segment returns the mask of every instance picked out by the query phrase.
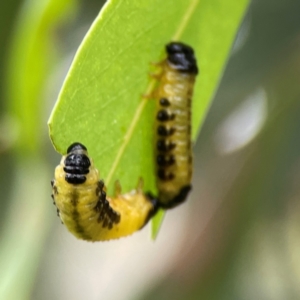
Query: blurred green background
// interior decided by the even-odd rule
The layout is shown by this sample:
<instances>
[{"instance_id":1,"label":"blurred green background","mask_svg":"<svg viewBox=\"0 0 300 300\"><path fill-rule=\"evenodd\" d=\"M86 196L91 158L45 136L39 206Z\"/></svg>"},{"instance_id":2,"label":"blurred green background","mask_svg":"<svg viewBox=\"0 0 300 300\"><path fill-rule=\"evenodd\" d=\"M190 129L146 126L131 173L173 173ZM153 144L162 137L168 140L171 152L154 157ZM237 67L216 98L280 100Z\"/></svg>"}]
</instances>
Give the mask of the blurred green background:
<instances>
[{"instance_id":1,"label":"blurred green background","mask_svg":"<svg viewBox=\"0 0 300 300\"><path fill-rule=\"evenodd\" d=\"M156 242L150 241L148 228L126 239L105 243L92 244L76 240L59 222L51 198L50 181L60 156L54 152L47 133L47 120L73 56L84 35L101 8L102 1L60 1L12 0L1 5L0 93L0 299L203 299L300 299L300 205L298 199L300 191L300 100L300 2L296 0L253 0L239 32L222 80L195 147L195 161L194 188L189 201L180 207L169 212Z\"/></svg>"}]
</instances>

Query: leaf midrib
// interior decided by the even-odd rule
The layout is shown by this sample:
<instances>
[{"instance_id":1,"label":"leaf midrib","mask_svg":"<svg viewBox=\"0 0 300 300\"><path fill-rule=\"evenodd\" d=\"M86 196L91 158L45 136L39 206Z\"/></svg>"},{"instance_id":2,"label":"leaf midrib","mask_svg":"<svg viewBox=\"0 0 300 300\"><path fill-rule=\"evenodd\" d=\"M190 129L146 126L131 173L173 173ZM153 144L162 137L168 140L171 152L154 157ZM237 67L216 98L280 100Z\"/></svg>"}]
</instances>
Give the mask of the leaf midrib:
<instances>
[{"instance_id":1,"label":"leaf midrib","mask_svg":"<svg viewBox=\"0 0 300 300\"><path fill-rule=\"evenodd\" d=\"M146 105L148 98L144 97L137 108L134 114L132 121L129 125L127 132L124 136L123 143L121 144L113 164L106 179L106 185L109 186L111 180L115 172L115 171L119 164L127 146L132 138L133 133ZM179 40L187 25L192 15L200 1L201 0L192 0L189 5L180 22L175 33L172 38L173 41ZM148 85L146 89L145 95L149 95L154 87L155 81L151 80Z\"/></svg>"}]
</instances>

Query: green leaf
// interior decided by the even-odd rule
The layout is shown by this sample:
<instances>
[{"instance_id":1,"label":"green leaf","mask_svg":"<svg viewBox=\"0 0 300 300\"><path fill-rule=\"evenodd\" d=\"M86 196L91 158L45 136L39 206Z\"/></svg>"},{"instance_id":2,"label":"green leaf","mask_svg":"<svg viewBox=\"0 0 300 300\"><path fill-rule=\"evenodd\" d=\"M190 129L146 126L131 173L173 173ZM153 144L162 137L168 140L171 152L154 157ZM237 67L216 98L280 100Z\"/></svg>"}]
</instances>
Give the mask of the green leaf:
<instances>
[{"instance_id":1,"label":"green leaf","mask_svg":"<svg viewBox=\"0 0 300 300\"><path fill-rule=\"evenodd\" d=\"M202 123L217 85L237 30L248 2L244 0L237 1L233 0L168 0L164 1L154 0L113 0L107 2L84 39L75 57L49 121L50 137L58 152L65 153L67 148L72 142L79 141L86 145L108 187L109 193L112 194L112 183L119 178L125 192L134 188L139 176L144 177L145 189L156 193L155 182L153 150L154 118L154 101L140 96L150 92L149 78L150 62L158 61L163 57L165 44L172 40L179 40L189 44L195 49L201 73L196 83L193 105L193 138L195 138ZM155 228L159 228L160 216L153 220Z\"/></svg>"}]
</instances>

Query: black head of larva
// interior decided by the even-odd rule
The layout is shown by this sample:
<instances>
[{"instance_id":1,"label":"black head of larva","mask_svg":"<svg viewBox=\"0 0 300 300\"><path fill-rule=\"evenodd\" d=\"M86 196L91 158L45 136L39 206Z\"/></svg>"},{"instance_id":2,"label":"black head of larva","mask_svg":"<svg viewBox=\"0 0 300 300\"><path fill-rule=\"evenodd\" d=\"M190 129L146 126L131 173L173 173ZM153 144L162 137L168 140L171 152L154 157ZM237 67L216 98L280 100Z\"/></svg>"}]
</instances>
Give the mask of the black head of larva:
<instances>
[{"instance_id":1,"label":"black head of larva","mask_svg":"<svg viewBox=\"0 0 300 300\"><path fill-rule=\"evenodd\" d=\"M198 74L198 69L196 59L194 55L194 50L189 46L185 44L178 42L172 42L166 45L166 49L168 56L168 60L178 71L188 73L194 74Z\"/></svg>"},{"instance_id":2,"label":"black head of larva","mask_svg":"<svg viewBox=\"0 0 300 300\"><path fill-rule=\"evenodd\" d=\"M82 144L78 142L76 142L72 144L68 147L67 151L67 155L68 154L75 151L79 150L80 152L80 150L87 151L87 148Z\"/></svg>"},{"instance_id":3,"label":"black head of larva","mask_svg":"<svg viewBox=\"0 0 300 300\"><path fill-rule=\"evenodd\" d=\"M66 158L64 162L64 171L66 172L65 179L68 183L73 184L81 184L85 182L87 177L84 175L89 173L89 168L91 164L90 160L87 155L87 148L83 145L79 143L73 143L73 144L69 146L67 150L67 154Z\"/></svg>"}]
</instances>

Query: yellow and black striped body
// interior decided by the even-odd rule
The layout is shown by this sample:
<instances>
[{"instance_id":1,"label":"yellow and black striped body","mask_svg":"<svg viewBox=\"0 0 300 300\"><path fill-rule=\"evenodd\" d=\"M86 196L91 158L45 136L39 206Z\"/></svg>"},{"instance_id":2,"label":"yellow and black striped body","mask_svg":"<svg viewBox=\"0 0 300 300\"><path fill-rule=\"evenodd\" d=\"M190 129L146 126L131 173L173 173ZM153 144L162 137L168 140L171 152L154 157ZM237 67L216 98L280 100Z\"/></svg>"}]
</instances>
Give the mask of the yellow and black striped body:
<instances>
[{"instance_id":1,"label":"yellow and black striped body","mask_svg":"<svg viewBox=\"0 0 300 300\"><path fill-rule=\"evenodd\" d=\"M52 182L53 192L52 197L57 208L58 214L68 230L78 238L89 241L102 241L120 238L129 235L142 228L156 211L156 207L155 203L145 196L142 190L142 182L140 181L138 188L127 194L121 195L121 189L118 181L116 184L116 193L115 197L106 197L105 187L103 181L99 180L99 174L92 161L88 156L87 149L81 143L74 143L68 149L67 155L62 157L60 164L55 168L55 178Z\"/></svg>"},{"instance_id":2,"label":"yellow and black striped body","mask_svg":"<svg viewBox=\"0 0 300 300\"><path fill-rule=\"evenodd\" d=\"M154 95L157 100L156 129L156 171L158 195L158 200L161 206L165 208L170 208L179 204L185 200L191 188L192 164L191 121L191 106L193 90L196 75L198 74L198 69L193 49L185 44L175 42L171 42L166 46L167 58L159 64L161 68L161 72L157 76L159 81L158 88L154 91Z\"/></svg>"}]
</instances>

